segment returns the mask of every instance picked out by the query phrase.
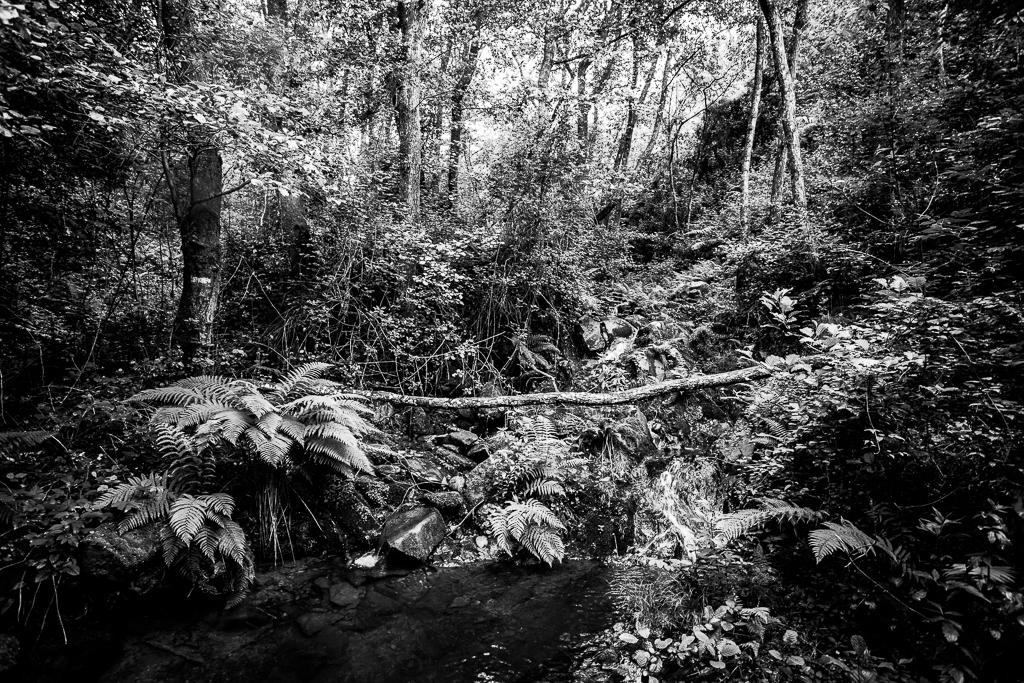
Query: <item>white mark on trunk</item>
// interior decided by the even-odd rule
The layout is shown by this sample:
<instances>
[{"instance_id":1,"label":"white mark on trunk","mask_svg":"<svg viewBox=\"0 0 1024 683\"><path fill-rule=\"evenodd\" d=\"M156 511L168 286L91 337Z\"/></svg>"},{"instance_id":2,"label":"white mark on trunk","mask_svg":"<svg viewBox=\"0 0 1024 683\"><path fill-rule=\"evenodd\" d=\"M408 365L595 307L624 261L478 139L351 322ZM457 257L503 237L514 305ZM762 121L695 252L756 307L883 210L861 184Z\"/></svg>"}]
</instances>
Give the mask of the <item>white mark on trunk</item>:
<instances>
[{"instance_id":1,"label":"white mark on trunk","mask_svg":"<svg viewBox=\"0 0 1024 683\"><path fill-rule=\"evenodd\" d=\"M193 282L198 284L207 285L211 284L212 279L208 277L193 277L192 280Z\"/></svg>"}]
</instances>

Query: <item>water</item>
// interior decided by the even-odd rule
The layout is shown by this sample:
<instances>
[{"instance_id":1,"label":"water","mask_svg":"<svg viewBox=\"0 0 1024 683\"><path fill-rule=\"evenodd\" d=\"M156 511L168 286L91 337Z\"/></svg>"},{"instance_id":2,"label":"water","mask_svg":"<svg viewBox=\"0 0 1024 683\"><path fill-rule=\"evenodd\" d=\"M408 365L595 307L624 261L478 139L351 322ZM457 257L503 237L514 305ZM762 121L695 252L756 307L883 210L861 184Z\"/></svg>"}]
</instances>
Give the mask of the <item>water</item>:
<instances>
[{"instance_id":1,"label":"water","mask_svg":"<svg viewBox=\"0 0 1024 683\"><path fill-rule=\"evenodd\" d=\"M580 680L581 661L596 652L595 635L610 627L615 615L606 591L611 569L597 561L571 561L556 567L515 567L505 564L477 564L377 579L327 564L303 563L281 568L264 577L261 587L249 604L227 613L181 604L140 603L148 609L130 610L75 636L76 644L36 664L23 678L27 683L66 682L72 673L76 680L104 683L225 683L230 680L293 683L467 683L480 680L504 683L559 683Z\"/></svg>"}]
</instances>

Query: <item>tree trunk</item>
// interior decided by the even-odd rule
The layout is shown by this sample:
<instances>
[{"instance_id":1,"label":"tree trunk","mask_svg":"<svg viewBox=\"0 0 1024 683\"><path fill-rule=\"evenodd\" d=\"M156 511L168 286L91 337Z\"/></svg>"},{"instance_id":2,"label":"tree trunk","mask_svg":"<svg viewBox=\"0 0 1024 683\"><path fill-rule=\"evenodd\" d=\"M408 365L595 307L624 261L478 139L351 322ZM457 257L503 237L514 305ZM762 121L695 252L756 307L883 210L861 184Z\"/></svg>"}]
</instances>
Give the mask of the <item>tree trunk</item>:
<instances>
[{"instance_id":1,"label":"tree trunk","mask_svg":"<svg viewBox=\"0 0 1024 683\"><path fill-rule=\"evenodd\" d=\"M394 103L399 141L399 198L409 218L416 218L419 214L421 202L420 181L422 165L421 112L421 79L422 43L426 3L421 0L400 0L398 4L398 26L401 36L401 63L392 74Z\"/></svg>"},{"instance_id":2,"label":"tree trunk","mask_svg":"<svg viewBox=\"0 0 1024 683\"><path fill-rule=\"evenodd\" d=\"M581 147L585 150L588 146L589 136L589 118L590 106L587 100L587 73L592 62L589 59L585 58L580 61L578 66L576 75L577 81L577 139Z\"/></svg>"},{"instance_id":3,"label":"tree trunk","mask_svg":"<svg viewBox=\"0 0 1024 683\"><path fill-rule=\"evenodd\" d=\"M774 223L778 220L782 197L784 180L789 167L788 163L791 157L785 140L783 128L780 121L779 128L771 194L771 210L770 221ZM788 54L789 70L795 85L797 79L799 51L807 21L808 5L807 0L799 0L796 9L793 28ZM794 179L791 173L791 189L795 197Z\"/></svg>"},{"instance_id":4,"label":"tree trunk","mask_svg":"<svg viewBox=\"0 0 1024 683\"><path fill-rule=\"evenodd\" d=\"M451 118L448 175L448 190L450 201L453 205L458 196L459 162L463 149L463 142L464 99L476 71L479 52L482 46L480 41L479 28L472 37L462 64L461 72L453 90L451 98Z\"/></svg>"},{"instance_id":5,"label":"tree trunk","mask_svg":"<svg viewBox=\"0 0 1024 683\"><path fill-rule=\"evenodd\" d=\"M217 309L221 271L221 226L220 221L223 189L222 160L216 148L206 147L198 150L189 158L190 201L180 226L183 261L183 282L176 323L177 340L184 352L186 365L190 364L198 350L211 347L213 342L213 325Z\"/></svg>"},{"instance_id":6,"label":"tree trunk","mask_svg":"<svg viewBox=\"0 0 1024 683\"><path fill-rule=\"evenodd\" d=\"M629 155L631 151L635 128L638 118L638 110L643 104L649 91L659 61L656 57L645 79L642 91L637 96L631 93L627 105L627 117L623 133L621 137L613 167L616 171L627 167ZM633 84L634 90L639 84L639 57L634 57Z\"/></svg>"},{"instance_id":7,"label":"tree trunk","mask_svg":"<svg viewBox=\"0 0 1024 683\"><path fill-rule=\"evenodd\" d=\"M511 407L534 405L618 405L629 404L673 393L729 385L771 377L771 371L760 365L711 375L694 375L613 393L559 392L483 397L445 398L407 395L378 391L355 392L367 398L399 405L450 410Z\"/></svg>"},{"instance_id":8,"label":"tree trunk","mask_svg":"<svg viewBox=\"0 0 1024 683\"><path fill-rule=\"evenodd\" d=\"M776 72L782 104L782 122L785 140L789 150L789 155L792 165L792 179L794 202L802 215L806 213L807 201L804 183L804 172L800 146L799 130L796 119L795 78L786 53L781 16L773 0L758 0L767 26L770 39L769 44ZM808 0L799 0L798 9L798 19L802 12L806 18ZM799 43L795 38L793 44Z\"/></svg>"},{"instance_id":9,"label":"tree trunk","mask_svg":"<svg viewBox=\"0 0 1024 683\"><path fill-rule=\"evenodd\" d=\"M763 53L764 31L763 21L758 19L756 26L754 80L752 86L752 99L742 166L741 184L740 229L742 239L746 239L749 233L750 172L756 129L759 113L763 75Z\"/></svg>"}]
</instances>

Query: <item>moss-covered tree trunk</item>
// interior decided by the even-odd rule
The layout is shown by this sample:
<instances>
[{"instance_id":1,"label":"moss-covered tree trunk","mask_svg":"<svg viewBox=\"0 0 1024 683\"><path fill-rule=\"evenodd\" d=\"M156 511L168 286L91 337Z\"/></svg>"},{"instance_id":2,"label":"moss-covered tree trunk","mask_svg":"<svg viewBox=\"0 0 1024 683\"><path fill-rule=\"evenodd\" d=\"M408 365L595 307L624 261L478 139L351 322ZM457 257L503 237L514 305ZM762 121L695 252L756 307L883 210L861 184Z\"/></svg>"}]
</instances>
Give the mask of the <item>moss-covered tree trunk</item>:
<instances>
[{"instance_id":1,"label":"moss-covered tree trunk","mask_svg":"<svg viewBox=\"0 0 1024 683\"><path fill-rule=\"evenodd\" d=\"M754 77L752 88L752 99L746 137L741 176L741 195L740 220L741 236L745 239L749 233L750 173L753 150L760 105L763 75L763 53L764 31L763 21L758 19L756 29Z\"/></svg>"},{"instance_id":2,"label":"moss-covered tree trunk","mask_svg":"<svg viewBox=\"0 0 1024 683\"><path fill-rule=\"evenodd\" d=\"M393 96L399 142L399 198L409 217L414 218L419 215L421 203L422 141L421 130L421 89L422 43L425 19L428 6L424 0L400 0L397 9L397 28L400 33L401 49L401 59L392 76Z\"/></svg>"},{"instance_id":3,"label":"moss-covered tree trunk","mask_svg":"<svg viewBox=\"0 0 1024 683\"><path fill-rule=\"evenodd\" d=\"M785 143L789 152L794 200L795 205L802 214L806 212L807 202L804 179L804 171L800 147L800 137L796 117L795 78L786 50L783 23L777 6L774 0L758 0L769 33L769 50L772 56L781 98L781 117ZM808 0L800 0L798 7L798 16L803 11L806 18Z\"/></svg>"},{"instance_id":4,"label":"moss-covered tree trunk","mask_svg":"<svg viewBox=\"0 0 1024 683\"><path fill-rule=\"evenodd\" d=\"M200 349L211 347L213 342L213 327L218 304L221 275L221 215L223 184L222 163L217 148L205 147L193 152L189 159L189 205L181 221L180 233L183 262L183 280L176 321L176 338L185 355L186 364L190 363Z\"/></svg>"}]
</instances>

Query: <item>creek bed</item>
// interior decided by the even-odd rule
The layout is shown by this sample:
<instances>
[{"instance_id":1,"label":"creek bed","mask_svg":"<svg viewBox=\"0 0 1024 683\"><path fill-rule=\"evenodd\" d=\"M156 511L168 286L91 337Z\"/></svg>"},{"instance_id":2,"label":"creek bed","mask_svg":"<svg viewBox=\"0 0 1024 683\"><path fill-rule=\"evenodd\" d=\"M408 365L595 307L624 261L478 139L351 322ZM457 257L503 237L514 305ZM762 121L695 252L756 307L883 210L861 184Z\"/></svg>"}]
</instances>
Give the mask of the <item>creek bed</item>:
<instances>
[{"instance_id":1,"label":"creek bed","mask_svg":"<svg viewBox=\"0 0 1024 683\"><path fill-rule=\"evenodd\" d=\"M133 610L123 610L74 635L72 645L37 657L21 679L27 683L64 683L69 679L107 683L226 683L231 680L291 683L459 683L473 681L553 683L607 679L608 673L592 666L584 673L582 664L600 653L595 638L615 621L607 585L613 569L598 561L574 560L555 567L484 563L379 576L317 560L284 565L260 575L260 587L246 603L228 612L197 606L194 601L166 602L141 600Z\"/></svg>"}]
</instances>

